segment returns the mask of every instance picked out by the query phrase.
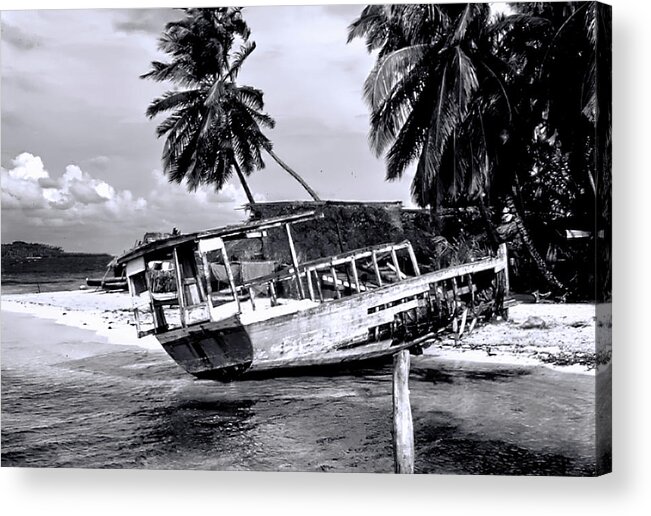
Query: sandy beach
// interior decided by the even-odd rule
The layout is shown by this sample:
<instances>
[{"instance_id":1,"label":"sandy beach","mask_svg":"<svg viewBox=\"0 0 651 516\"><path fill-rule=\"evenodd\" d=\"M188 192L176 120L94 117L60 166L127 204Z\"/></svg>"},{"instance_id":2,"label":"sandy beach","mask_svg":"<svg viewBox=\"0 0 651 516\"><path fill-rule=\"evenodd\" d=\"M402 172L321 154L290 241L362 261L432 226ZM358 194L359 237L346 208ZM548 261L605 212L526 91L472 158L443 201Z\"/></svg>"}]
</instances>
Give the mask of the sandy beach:
<instances>
[{"instance_id":1,"label":"sandy beach","mask_svg":"<svg viewBox=\"0 0 651 516\"><path fill-rule=\"evenodd\" d=\"M595 348L595 336L597 330L606 334L611 325L610 310L600 310L599 322L595 313L595 304L581 304L519 304L510 309L507 321L498 318L495 322L477 327L457 340L446 337L432 343L421 357L414 357L414 366L433 357L449 361L465 361L520 365L543 365L557 370L593 375L597 366L610 362L611 348L609 342L597 356ZM154 336L137 339L128 293L110 293L88 290L3 295L1 309L52 320L60 324L94 331L112 344L137 346L147 349L161 349Z\"/></svg>"},{"instance_id":2,"label":"sandy beach","mask_svg":"<svg viewBox=\"0 0 651 516\"><path fill-rule=\"evenodd\" d=\"M26 314L45 319L52 320L59 324L93 331L100 336L104 337L112 344L137 346L149 349L160 348L159 344L153 336L140 339L137 336L128 293L122 292L107 292L87 290L2 295L0 306L2 310Z\"/></svg>"}]
</instances>

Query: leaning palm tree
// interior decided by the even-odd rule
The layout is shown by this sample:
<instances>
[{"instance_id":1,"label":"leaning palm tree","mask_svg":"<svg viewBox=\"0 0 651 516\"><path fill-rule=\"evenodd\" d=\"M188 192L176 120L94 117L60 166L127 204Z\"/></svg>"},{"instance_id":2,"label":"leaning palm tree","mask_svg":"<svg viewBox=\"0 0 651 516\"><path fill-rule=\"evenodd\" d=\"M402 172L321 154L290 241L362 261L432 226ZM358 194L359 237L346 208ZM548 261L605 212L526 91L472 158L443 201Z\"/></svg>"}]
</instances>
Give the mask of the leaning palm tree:
<instances>
[{"instance_id":1,"label":"leaning palm tree","mask_svg":"<svg viewBox=\"0 0 651 516\"><path fill-rule=\"evenodd\" d=\"M152 118L162 113L170 113L157 128L158 137L166 136L162 159L164 169L170 180L179 183L185 181L189 189L195 189L202 184L211 184L219 191L235 172L251 204L255 202L245 177L254 171L265 167L260 151L265 150L317 200L318 196L300 176L274 154L271 141L264 135L263 130L273 128L276 122L264 111L263 93L256 88L237 84L236 79L243 64L255 49L255 43L248 41L250 32L241 15L241 9L229 7L212 9L186 9L186 17L179 21L169 23L160 39L160 48L173 58L169 63L153 62L151 71L141 77L159 81L170 81L179 87L154 100L147 109L147 116ZM232 50L237 39L240 48Z\"/></svg>"}]
</instances>

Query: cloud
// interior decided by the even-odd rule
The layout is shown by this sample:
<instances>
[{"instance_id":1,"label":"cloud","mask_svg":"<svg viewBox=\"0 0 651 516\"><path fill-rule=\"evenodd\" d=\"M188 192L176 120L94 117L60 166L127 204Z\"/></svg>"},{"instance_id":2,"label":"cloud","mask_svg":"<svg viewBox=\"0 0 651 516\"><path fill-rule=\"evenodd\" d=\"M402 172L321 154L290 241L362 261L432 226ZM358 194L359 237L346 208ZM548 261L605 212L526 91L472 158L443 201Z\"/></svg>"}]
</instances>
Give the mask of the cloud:
<instances>
[{"instance_id":1,"label":"cloud","mask_svg":"<svg viewBox=\"0 0 651 516\"><path fill-rule=\"evenodd\" d=\"M154 186L147 198L151 212L159 212L162 219L167 220L176 225L184 219L189 222L194 230L208 228L219 224L204 221L214 220L211 214L226 216L232 223L234 211L246 204L248 201L243 189L239 184L228 182L218 193L211 186L203 185L193 191L189 191L185 183L181 184L170 182L161 170L154 170L151 174ZM266 200L265 195L254 193L255 201L262 202ZM180 214L184 209L187 210L184 217ZM191 213L195 214L197 218L191 217Z\"/></svg>"},{"instance_id":2,"label":"cloud","mask_svg":"<svg viewBox=\"0 0 651 516\"><path fill-rule=\"evenodd\" d=\"M113 26L115 30L126 34L139 33L159 35L164 29L166 24L173 19L182 17L181 13L176 13L171 9L129 9L120 11L118 17L113 22Z\"/></svg>"},{"instance_id":3,"label":"cloud","mask_svg":"<svg viewBox=\"0 0 651 516\"><path fill-rule=\"evenodd\" d=\"M168 231L175 226L186 233L245 220L247 214L240 208L248 202L241 185L229 181L219 193L209 186L202 186L190 193L185 184L170 183L160 170L152 171L148 178L148 193L139 198L129 190L119 190L104 180L90 174L76 165L68 165L60 176L55 177L48 171L40 157L25 152L13 159L9 168L0 167L2 222L3 240L17 239L43 242L86 251L107 251L116 252L127 248L147 231ZM255 200L264 202L265 196L258 194Z\"/></svg>"},{"instance_id":4,"label":"cloud","mask_svg":"<svg viewBox=\"0 0 651 516\"><path fill-rule=\"evenodd\" d=\"M20 50L26 50L24 51L35 49L41 45L41 40L37 35L29 33L15 26L9 24L2 20L1 27L2 41Z\"/></svg>"},{"instance_id":5,"label":"cloud","mask_svg":"<svg viewBox=\"0 0 651 516\"><path fill-rule=\"evenodd\" d=\"M9 169L1 168L0 175L2 190L2 210L15 210L22 211L27 223L31 220L38 225L57 225L66 220L70 222L81 221L86 218L112 219L116 220L144 210L147 204L143 198L135 198L129 190L118 191L103 180L94 178L75 165L68 165L61 178L53 178L45 168L41 158L25 152L16 157L12 162L13 167Z\"/></svg>"},{"instance_id":6,"label":"cloud","mask_svg":"<svg viewBox=\"0 0 651 516\"><path fill-rule=\"evenodd\" d=\"M107 169L111 161L109 157L103 155L99 155L94 157L87 160L87 164L91 167L95 169L103 171Z\"/></svg>"}]
</instances>

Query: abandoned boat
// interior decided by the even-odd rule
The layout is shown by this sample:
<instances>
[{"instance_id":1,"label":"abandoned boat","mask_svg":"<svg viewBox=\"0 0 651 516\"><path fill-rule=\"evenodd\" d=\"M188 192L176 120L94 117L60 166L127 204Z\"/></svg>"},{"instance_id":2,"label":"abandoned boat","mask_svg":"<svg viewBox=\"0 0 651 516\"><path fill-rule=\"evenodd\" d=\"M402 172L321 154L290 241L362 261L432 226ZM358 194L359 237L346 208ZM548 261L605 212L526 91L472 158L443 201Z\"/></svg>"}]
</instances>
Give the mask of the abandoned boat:
<instances>
[{"instance_id":1,"label":"abandoned boat","mask_svg":"<svg viewBox=\"0 0 651 516\"><path fill-rule=\"evenodd\" d=\"M86 285L89 287L94 287L98 289L102 289L107 291L122 290L127 290L128 288L125 273L124 265L118 266L116 258L113 258L107 265L106 271L102 278L86 278Z\"/></svg>"},{"instance_id":2,"label":"abandoned boat","mask_svg":"<svg viewBox=\"0 0 651 516\"><path fill-rule=\"evenodd\" d=\"M118 258L117 265L124 265L139 337L154 334L168 354L189 373L197 377L227 381L255 373L306 367L342 364L387 356L407 348L417 352L446 328L453 326L461 334L467 320L471 329L478 320L506 310L504 301L508 290L506 247L502 246L495 255L470 263L422 274L410 241L371 246L300 263L292 235L292 226L323 216L312 211L287 216L260 220L189 234L179 234L140 245ZM281 236L286 245L291 263L260 259L255 253L242 251L256 241L263 245L269 231Z\"/></svg>"}]
</instances>

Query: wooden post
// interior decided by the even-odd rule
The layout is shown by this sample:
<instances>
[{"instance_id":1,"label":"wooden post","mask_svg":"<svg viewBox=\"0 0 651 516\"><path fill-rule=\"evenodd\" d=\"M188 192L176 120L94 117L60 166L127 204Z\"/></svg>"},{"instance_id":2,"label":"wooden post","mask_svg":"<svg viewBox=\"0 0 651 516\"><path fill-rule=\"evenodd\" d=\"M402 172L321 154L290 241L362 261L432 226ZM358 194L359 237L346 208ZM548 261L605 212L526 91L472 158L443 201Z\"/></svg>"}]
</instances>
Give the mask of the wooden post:
<instances>
[{"instance_id":1,"label":"wooden post","mask_svg":"<svg viewBox=\"0 0 651 516\"><path fill-rule=\"evenodd\" d=\"M458 287L457 283L456 278L453 277L451 280L453 296L454 298L454 305L455 315L457 314L460 304L460 298L458 292Z\"/></svg>"},{"instance_id":2,"label":"wooden post","mask_svg":"<svg viewBox=\"0 0 651 516\"><path fill-rule=\"evenodd\" d=\"M297 256L294 245L291 233L290 224L285 225L287 235L294 272L300 299L305 299L305 294L303 288L299 269Z\"/></svg>"},{"instance_id":3,"label":"wooden post","mask_svg":"<svg viewBox=\"0 0 651 516\"><path fill-rule=\"evenodd\" d=\"M437 309L439 318L440 317L442 317L442 309L441 302L438 289L439 289L437 282L435 282L431 284L431 289L433 289L435 302L435 305Z\"/></svg>"},{"instance_id":4,"label":"wooden post","mask_svg":"<svg viewBox=\"0 0 651 516\"><path fill-rule=\"evenodd\" d=\"M399 267L396 251L394 247L392 245L391 250L391 256L396 275L397 275L397 282L400 282L402 278L402 274Z\"/></svg>"},{"instance_id":5,"label":"wooden post","mask_svg":"<svg viewBox=\"0 0 651 516\"><path fill-rule=\"evenodd\" d=\"M501 243L498 249L498 257L502 259L504 263L505 285L505 297L509 294L510 284L508 270L508 255L506 243Z\"/></svg>"},{"instance_id":6,"label":"wooden post","mask_svg":"<svg viewBox=\"0 0 651 516\"><path fill-rule=\"evenodd\" d=\"M241 310L240 301L237 292L237 286L236 288L234 277L226 251L225 246L221 248L222 259L223 259L226 272L230 288L237 306L237 312L241 314Z\"/></svg>"},{"instance_id":7,"label":"wooden post","mask_svg":"<svg viewBox=\"0 0 651 516\"><path fill-rule=\"evenodd\" d=\"M178 248L175 247L173 250L173 254L175 266L175 273L177 285L177 298L179 302L180 320L182 327L187 327L186 321L184 288L183 281L182 272L180 267L180 263L178 255Z\"/></svg>"},{"instance_id":8,"label":"wooden post","mask_svg":"<svg viewBox=\"0 0 651 516\"><path fill-rule=\"evenodd\" d=\"M395 468L395 472L401 474L414 474L414 443L413 424L410 403L408 382L409 378L410 360L409 349L404 349L394 355L393 380L393 437Z\"/></svg>"},{"instance_id":9,"label":"wooden post","mask_svg":"<svg viewBox=\"0 0 651 516\"><path fill-rule=\"evenodd\" d=\"M201 254L204 272L206 283L206 292L208 303L209 308L212 308L212 292L211 277L211 273L207 253L199 253Z\"/></svg>"},{"instance_id":10,"label":"wooden post","mask_svg":"<svg viewBox=\"0 0 651 516\"><path fill-rule=\"evenodd\" d=\"M442 284L443 292L443 300L444 304L449 316L452 317L453 315L452 304L450 300L450 289L447 281L444 280L440 283Z\"/></svg>"},{"instance_id":11,"label":"wooden post","mask_svg":"<svg viewBox=\"0 0 651 516\"><path fill-rule=\"evenodd\" d=\"M277 299L274 281L272 279L269 283L269 289L271 297L271 306L276 306L277 304Z\"/></svg>"},{"instance_id":12,"label":"wooden post","mask_svg":"<svg viewBox=\"0 0 651 516\"><path fill-rule=\"evenodd\" d=\"M418 263L412 246L410 242L407 246L408 253L410 257L414 271L415 275L418 276L420 275L420 271Z\"/></svg>"},{"instance_id":13,"label":"wooden post","mask_svg":"<svg viewBox=\"0 0 651 516\"><path fill-rule=\"evenodd\" d=\"M324 301L321 284L318 272L316 269L312 269L313 274L314 272L314 277L317 288L318 293L320 302Z\"/></svg>"},{"instance_id":14,"label":"wooden post","mask_svg":"<svg viewBox=\"0 0 651 516\"><path fill-rule=\"evenodd\" d=\"M351 263L351 268L354 282L357 293L361 292L358 274L354 257L352 257L350 261Z\"/></svg>"},{"instance_id":15,"label":"wooden post","mask_svg":"<svg viewBox=\"0 0 651 516\"><path fill-rule=\"evenodd\" d=\"M331 265L331 273L333 277L333 282L335 293L336 298L339 299L341 298L341 294L338 287L338 279L335 267Z\"/></svg>"},{"instance_id":16,"label":"wooden post","mask_svg":"<svg viewBox=\"0 0 651 516\"><path fill-rule=\"evenodd\" d=\"M383 285L381 274L379 268L376 251L374 249L372 252L372 260L379 288L380 287L384 286Z\"/></svg>"},{"instance_id":17,"label":"wooden post","mask_svg":"<svg viewBox=\"0 0 651 516\"><path fill-rule=\"evenodd\" d=\"M311 300L315 302L315 295L311 274L311 269L307 268L309 269L306 269L306 278L308 289L309 295Z\"/></svg>"},{"instance_id":18,"label":"wooden post","mask_svg":"<svg viewBox=\"0 0 651 516\"><path fill-rule=\"evenodd\" d=\"M474 284L473 286L472 276L471 274L467 274L466 279L467 277L467 285L469 289L470 293L470 303L472 311L474 312L475 301Z\"/></svg>"},{"instance_id":19,"label":"wooden post","mask_svg":"<svg viewBox=\"0 0 651 516\"><path fill-rule=\"evenodd\" d=\"M256 308L255 301L255 296L253 288L253 286L249 285L248 288L250 301L252 306L252 308L255 312Z\"/></svg>"}]
</instances>

